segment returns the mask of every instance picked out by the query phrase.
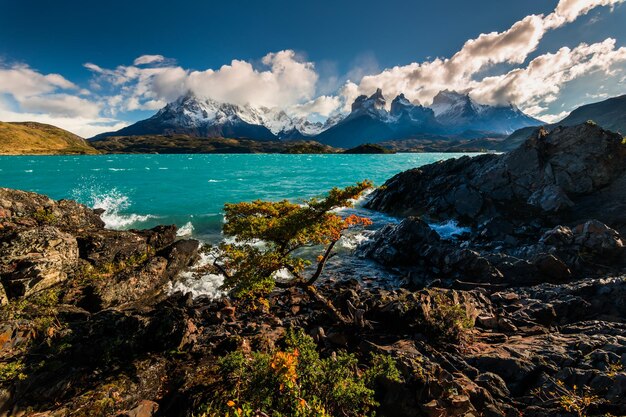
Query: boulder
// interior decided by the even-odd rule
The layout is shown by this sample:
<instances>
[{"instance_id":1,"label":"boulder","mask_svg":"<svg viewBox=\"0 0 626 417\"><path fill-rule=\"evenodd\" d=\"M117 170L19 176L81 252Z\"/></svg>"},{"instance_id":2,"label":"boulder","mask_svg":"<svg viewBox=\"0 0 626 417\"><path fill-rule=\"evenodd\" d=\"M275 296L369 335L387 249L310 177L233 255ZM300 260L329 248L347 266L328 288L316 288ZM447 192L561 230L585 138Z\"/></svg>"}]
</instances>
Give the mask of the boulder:
<instances>
[{"instance_id":1,"label":"boulder","mask_svg":"<svg viewBox=\"0 0 626 417\"><path fill-rule=\"evenodd\" d=\"M562 188L554 184L545 186L541 189L534 192L528 199L529 204L540 208L546 212L557 212L562 211L573 206L574 204L563 190Z\"/></svg>"},{"instance_id":2,"label":"boulder","mask_svg":"<svg viewBox=\"0 0 626 417\"><path fill-rule=\"evenodd\" d=\"M66 280L69 272L77 266L79 257L78 245L75 237L52 226L42 226L24 230L16 230L0 237L0 276L7 291L9 298L28 296L38 291L48 288Z\"/></svg>"}]
</instances>

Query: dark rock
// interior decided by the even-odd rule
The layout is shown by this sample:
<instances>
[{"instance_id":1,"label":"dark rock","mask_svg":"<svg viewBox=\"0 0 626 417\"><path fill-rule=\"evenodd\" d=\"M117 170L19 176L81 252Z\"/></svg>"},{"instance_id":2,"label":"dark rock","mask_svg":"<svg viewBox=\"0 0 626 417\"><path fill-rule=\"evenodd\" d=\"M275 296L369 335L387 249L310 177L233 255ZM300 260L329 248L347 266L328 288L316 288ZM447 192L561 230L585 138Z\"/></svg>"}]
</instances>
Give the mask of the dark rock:
<instances>
[{"instance_id":1,"label":"dark rock","mask_svg":"<svg viewBox=\"0 0 626 417\"><path fill-rule=\"evenodd\" d=\"M65 281L70 273L77 265L79 257L78 245L75 237L52 226L40 226L25 230L16 229L12 232L0 234L0 278L9 298L27 296Z\"/></svg>"}]
</instances>

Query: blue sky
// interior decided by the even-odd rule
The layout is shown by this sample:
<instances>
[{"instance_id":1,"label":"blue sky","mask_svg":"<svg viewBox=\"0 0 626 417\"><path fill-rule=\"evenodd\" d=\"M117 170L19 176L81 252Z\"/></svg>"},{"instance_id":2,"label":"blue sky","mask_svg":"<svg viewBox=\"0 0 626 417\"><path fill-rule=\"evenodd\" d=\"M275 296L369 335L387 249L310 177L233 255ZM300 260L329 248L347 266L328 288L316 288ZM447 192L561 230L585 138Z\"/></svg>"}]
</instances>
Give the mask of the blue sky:
<instances>
[{"instance_id":1,"label":"blue sky","mask_svg":"<svg viewBox=\"0 0 626 417\"><path fill-rule=\"evenodd\" d=\"M205 1L84 1L0 0L0 120L36 119L57 124L85 136L116 128L147 116L186 90L223 101L282 108L300 116L323 117L345 110L356 95L381 87L389 100L401 91L414 101L427 105L435 92L444 88L467 91L476 100L491 104L514 103L530 113L550 121L560 117L575 106L626 92L626 9L621 0L611 0L441 1L315 1L241 0L225 2ZM473 48L463 48L470 40L478 40Z\"/></svg>"}]
</instances>

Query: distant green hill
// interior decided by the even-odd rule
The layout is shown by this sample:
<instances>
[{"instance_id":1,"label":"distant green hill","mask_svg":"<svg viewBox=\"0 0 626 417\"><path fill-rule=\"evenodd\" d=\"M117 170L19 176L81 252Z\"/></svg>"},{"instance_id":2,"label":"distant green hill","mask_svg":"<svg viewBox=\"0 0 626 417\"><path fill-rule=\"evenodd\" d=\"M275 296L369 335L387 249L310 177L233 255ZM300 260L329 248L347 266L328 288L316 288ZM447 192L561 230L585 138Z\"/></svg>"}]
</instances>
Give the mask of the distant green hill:
<instances>
[{"instance_id":1,"label":"distant green hill","mask_svg":"<svg viewBox=\"0 0 626 417\"><path fill-rule=\"evenodd\" d=\"M88 144L83 138L64 130L54 126L35 122L0 122L0 155L56 154L95 154L99 152Z\"/></svg>"}]
</instances>

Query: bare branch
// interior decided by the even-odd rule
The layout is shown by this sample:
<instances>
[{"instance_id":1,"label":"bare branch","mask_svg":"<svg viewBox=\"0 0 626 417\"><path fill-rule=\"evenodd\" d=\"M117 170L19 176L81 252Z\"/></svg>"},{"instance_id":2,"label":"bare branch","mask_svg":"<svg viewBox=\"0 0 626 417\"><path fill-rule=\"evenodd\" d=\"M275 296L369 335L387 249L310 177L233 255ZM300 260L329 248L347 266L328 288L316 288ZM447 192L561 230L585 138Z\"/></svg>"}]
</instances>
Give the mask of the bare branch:
<instances>
[{"instance_id":1,"label":"bare branch","mask_svg":"<svg viewBox=\"0 0 626 417\"><path fill-rule=\"evenodd\" d=\"M325 265L329 258L334 247L338 240L333 240L329 245L325 253L322 258L319 262L317 268L315 272L307 282L306 280L306 285L312 285L319 277L322 273L324 269Z\"/></svg>"},{"instance_id":2,"label":"bare branch","mask_svg":"<svg viewBox=\"0 0 626 417\"><path fill-rule=\"evenodd\" d=\"M217 259L215 259L213 263L213 266L218 269L220 273L230 280L231 278L230 276L224 268L224 267L220 265L217 263Z\"/></svg>"}]
</instances>

